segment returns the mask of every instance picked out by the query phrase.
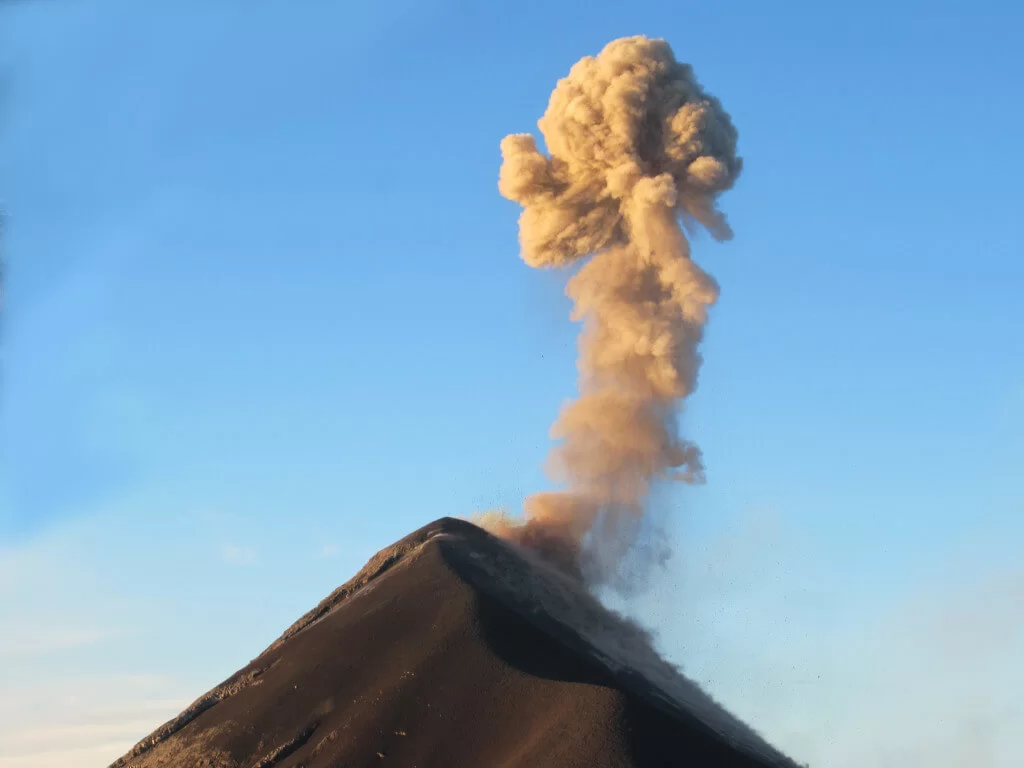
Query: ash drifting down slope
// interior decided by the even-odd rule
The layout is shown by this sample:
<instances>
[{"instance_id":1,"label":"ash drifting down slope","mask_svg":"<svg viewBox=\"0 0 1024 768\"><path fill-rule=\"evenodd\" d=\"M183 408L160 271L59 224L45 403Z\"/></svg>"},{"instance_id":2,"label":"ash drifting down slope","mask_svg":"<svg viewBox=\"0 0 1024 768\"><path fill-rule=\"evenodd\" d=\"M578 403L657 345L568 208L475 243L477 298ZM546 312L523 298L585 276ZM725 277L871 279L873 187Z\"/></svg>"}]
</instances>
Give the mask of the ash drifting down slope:
<instances>
[{"instance_id":1,"label":"ash drifting down slope","mask_svg":"<svg viewBox=\"0 0 1024 768\"><path fill-rule=\"evenodd\" d=\"M300 619L256 659L134 747L110 768L355 768L392 765L423 768L705 766L796 768L793 763L724 711L655 652L643 631L603 608L583 587L527 552L461 520L444 517L381 551L353 578Z\"/></svg>"}]
</instances>

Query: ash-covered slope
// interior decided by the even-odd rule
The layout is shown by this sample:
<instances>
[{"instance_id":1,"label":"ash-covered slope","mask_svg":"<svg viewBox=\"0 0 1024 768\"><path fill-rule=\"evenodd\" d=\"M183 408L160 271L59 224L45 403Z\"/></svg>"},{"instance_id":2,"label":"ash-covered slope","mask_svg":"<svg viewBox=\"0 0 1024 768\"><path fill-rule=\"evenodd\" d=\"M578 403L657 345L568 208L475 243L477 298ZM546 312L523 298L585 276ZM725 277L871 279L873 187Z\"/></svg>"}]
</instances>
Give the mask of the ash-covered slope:
<instances>
[{"instance_id":1,"label":"ash-covered slope","mask_svg":"<svg viewBox=\"0 0 1024 768\"><path fill-rule=\"evenodd\" d=\"M567 577L467 522L444 517L380 552L352 579L297 622L254 661L141 742L110 768L357 768L386 765L418 768L727 766L738 768L793 765L656 655L642 631L610 613Z\"/></svg>"}]
</instances>

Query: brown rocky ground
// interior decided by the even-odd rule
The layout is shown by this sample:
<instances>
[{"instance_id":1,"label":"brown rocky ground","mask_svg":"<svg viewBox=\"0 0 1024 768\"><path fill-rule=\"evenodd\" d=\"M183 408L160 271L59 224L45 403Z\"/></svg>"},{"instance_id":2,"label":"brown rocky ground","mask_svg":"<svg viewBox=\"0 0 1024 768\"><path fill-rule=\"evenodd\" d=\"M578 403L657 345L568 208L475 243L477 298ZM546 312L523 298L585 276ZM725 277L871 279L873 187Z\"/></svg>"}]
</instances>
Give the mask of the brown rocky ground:
<instances>
[{"instance_id":1,"label":"brown rocky ground","mask_svg":"<svg viewBox=\"0 0 1024 768\"><path fill-rule=\"evenodd\" d=\"M376 555L363 570L295 624L255 660L141 742L110 768L388 768L571 768L680 766L750 768L795 766L654 654L644 632L605 610L571 579L467 522L445 518L419 530Z\"/></svg>"}]
</instances>

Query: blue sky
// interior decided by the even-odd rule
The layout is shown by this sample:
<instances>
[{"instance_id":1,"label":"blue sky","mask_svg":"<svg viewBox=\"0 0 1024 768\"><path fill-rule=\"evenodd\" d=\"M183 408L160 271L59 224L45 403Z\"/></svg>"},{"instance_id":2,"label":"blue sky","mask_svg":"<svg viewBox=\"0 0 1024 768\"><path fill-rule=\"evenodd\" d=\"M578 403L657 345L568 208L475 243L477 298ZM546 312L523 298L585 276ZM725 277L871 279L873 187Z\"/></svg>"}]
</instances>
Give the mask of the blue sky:
<instances>
[{"instance_id":1,"label":"blue sky","mask_svg":"<svg viewBox=\"0 0 1024 768\"><path fill-rule=\"evenodd\" d=\"M706 339L701 384L684 423L706 451L708 486L663 493L678 557L628 609L658 630L664 651L778 744L818 766L922 764L958 766L960 748L1001 768L1024 749L1010 725L1024 716L1013 669L1024 669L1024 490L1019 467L1024 459L1024 272L1020 180L1024 174L1021 9L999 2L689 3L233 2L95 0L88 4L22 2L0 8L0 195L7 218L0 436L0 621L19 628L0 643L0 767L100 765L263 649L291 620L345 579L375 550L438 516L506 505L543 486L548 425L575 386L574 337L560 275L533 272L517 258L516 207L497 195L498 141L509 132L533 131L557 77L612 38L637 33L666 37L734 117L746 166L739 185L722 200L737 237L725 246L698 237L694 254L723 286ZM921 746L936 719L957 744Z\"/></svg>"}]
</instances>

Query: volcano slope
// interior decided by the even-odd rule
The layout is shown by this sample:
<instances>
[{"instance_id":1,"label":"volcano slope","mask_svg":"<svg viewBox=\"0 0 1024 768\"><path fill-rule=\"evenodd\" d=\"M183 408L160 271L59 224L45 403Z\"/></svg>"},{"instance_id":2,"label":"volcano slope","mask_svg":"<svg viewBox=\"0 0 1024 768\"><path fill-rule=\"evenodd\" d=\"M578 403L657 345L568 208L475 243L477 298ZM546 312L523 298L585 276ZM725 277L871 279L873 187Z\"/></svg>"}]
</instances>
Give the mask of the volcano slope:
<instances>
[{"instance_id":1,"label":"volcano slope","mask_svg":"<svg viewBox=\"0 0 1024 768\"><path fill-rule=\"evenodd\" d=\"M352 768L398 766L405 768L579 768L679 766L747 768L796 767L656 655L642 630L605 609L571 578L468 522L444 517L379 552L361 571L293 625L259 657L138 744L110 768Z\"/></svg>"}]
</instances>

